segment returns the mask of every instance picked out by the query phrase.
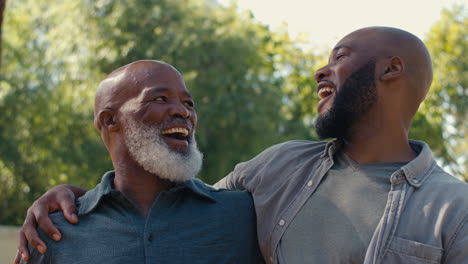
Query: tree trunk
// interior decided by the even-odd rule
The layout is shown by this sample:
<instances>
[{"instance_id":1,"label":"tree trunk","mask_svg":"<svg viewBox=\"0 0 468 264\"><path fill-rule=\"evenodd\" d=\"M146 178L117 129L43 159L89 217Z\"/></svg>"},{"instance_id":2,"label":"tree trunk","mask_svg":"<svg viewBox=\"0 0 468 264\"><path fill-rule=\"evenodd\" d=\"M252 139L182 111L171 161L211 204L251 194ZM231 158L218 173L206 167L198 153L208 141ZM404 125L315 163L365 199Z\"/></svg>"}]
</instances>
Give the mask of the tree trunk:
<instances>
[{"instance_id":1,"label":"tree trunk","mask_svg":"<svg viewBox=\"0 0 468 264\"><path fill-rule=\"evenodd\" d=\"M0 71L1 73L2 57L2 30L3 24L4 12L6 4L6 0L0 0Z\"/></svg>"}]
</instances>

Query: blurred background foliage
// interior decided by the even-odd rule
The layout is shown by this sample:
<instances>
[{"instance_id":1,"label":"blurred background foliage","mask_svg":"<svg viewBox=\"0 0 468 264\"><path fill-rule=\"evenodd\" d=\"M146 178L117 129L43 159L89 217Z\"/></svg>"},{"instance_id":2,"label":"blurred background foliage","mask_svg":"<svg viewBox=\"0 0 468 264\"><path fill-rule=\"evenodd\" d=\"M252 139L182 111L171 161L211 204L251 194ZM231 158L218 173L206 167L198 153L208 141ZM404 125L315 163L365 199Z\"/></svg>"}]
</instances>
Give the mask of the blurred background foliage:
<instances>
[{"instance_id":1,"label":"blurred background foliage","mask_svg":"<svg viewBox=\"0 0 468 264\"><path fill-rule=\"evenodd\" d=\"M301 48L301 40L290 38L286 30L273 31L255 20L250 12L239 12L235 6L222 7L213 0L149 0L145 1L77 0L52 0L46 1L16 0L7 2L3 20L0 94L0 224L20 224L29 205L41 194L54 185L67 182L87 188L93 188L104 172L112 168L108 155L92 122L93 96L98 83L111 71L123 65L139 59L159 59L174 65L183 75L195 101L199 119L197 134L199 146L206 156L200 178L212 184L228 173L236 163L250 158L270 145L290 139L303 139L316 140L313 124L317 99L313 77L314 70L324 65L328 54L316 54ZM467 96L467 44L468 16L461 5L444 11L442 19L435 24L425 40L433 56L435 77L431 92L414 121L411 137L429 142L440 162L458 176L467 178L466 100Z\"/></svg>"}]
</instances>

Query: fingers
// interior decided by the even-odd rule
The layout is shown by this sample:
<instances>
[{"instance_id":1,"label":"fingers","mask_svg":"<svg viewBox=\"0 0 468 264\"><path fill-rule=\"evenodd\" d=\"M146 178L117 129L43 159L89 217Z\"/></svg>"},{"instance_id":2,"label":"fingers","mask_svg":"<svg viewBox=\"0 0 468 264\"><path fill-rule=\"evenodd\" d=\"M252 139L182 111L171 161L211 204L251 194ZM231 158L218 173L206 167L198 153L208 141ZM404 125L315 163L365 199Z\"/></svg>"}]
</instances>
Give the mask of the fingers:
<instances>
[{"instance_id":1,"label":"fingers","mask_svg":"<svg viewBox=\"0 0 468 264\"><path fill-rule=\"evenodd\" d=\"M21 229L18 233L18 239L19 243L18 245L18 249L14 263L17 264L21 261L21 257L26 263L29 259L29 252L27 246L27 239Z\"/></svg>"},{"instance_id":2,"label":"fingers","mask_svg":"<svg viewBox=\"0 0 468 264\"><path fill-rule=\"evenodd\" d=\"M70 188L64 185L55 187L50 190L33 203L27 214L25 221L19 233L19 243L17 255L15 259L15 263L19 263L22 257L24 261L29 260L28 242L42 254L46 252L47 248L45 243L40 238L36 228L38 224L45 234L55 241L59 241L61 238L61 233L54 225L49 217L49 213L59 210L63 210L65 218L71 223L78 224L78 219L76 211L75 200L75 194ZM75 187L78 193L83 193L86 191L79 188Z\"/></svg>"},{"instance_id":3,"label":"fingers","mask_svg":"<svg viewBox=\"0 0 468 264\"><path fill-rule=\"evenodd\" d=\"M77 215L75 203L73 199L71 198L69 199L64 199L59 202L61 210L63 211L65 217L69 222L73 224L77 224L79 220Z\"/></svg>"},{"instance_id":4,"label":"fingers","mask_svg":"<svg viewBox=\"0 0 468 264\"><path fill-rule=\"evenodd\" d=\"M47 199L41 200L37 200L28 211L25 221L22 228L29 242L35 247L34 242L41 244L45 246L42 240L40 239L36 230L37 223L41 229L53 240L58 241L61 239L61 235L59 231L52 222L49 217L50 206ZM42 253L39 249L38 251Z\"/></svg>"},{"instance_id":5,"label":"fingers","mask_svg":"<svg viewBox=\"0 0 468 264\"><path fill-rule=\"evenodd\" d=\"M60 232L54 225L47 214L43 215L41 214L36 216L37 221L40 228L45 232L47 236L56 241L60 241L61 237L61 233ZM33 232L33 230L28 230L29 233L30 231L31 236L27 236L29 241L34 245L32 240L38 240L41 242L43 241L37 236L36 235L37 233L35 228Z\"/></svg>"},{"instance_id":6,"label":"fingers","mask_svg":"<svg viewBox=\"0 0 468 264\"><path fill-rule=\"evenodd\" d=\"M15 264L19 264L21 260L21 252L18 250L16 254L16 256L13 263Z\"/></svg>"},{"instance_id":7,"label":"fingers","mask_svg":"<svg viewBox=\"0 0 468 264\"><path fill-rule=\"evenodd\" d=\"M44 242L40 238L38 233L36 229L37 224L35 220L34 215L30 209L28 212L24 223L19 232L19 250L22 251L22 254L27 253L29 256L29 252L27 248L27 244L28 242L42 254L46 252L47 248Z\"/></svg>"}]
</instances>

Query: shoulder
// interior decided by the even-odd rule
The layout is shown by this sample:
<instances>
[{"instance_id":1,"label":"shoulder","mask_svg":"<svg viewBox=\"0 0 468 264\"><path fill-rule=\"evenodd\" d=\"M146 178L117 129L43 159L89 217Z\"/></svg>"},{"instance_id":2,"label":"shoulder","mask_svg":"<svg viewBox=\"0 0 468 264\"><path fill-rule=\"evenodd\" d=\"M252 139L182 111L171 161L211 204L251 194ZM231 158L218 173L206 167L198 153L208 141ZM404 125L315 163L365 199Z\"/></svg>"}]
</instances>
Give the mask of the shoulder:
<instances>
[{"instance_id":1,"label":"shoulder","mask_svg":"<svg viewBox=\"0 0 468 264\"><path fill-rule=\"evenodd\" d=\"M427 208L431 208L431 212L435 214L433 218L437 219L437 225L445 235L445 242L443 247L445 251L445 258L451 259L450 263L465 263L468 257L466 250L468 243L468 183L462 181L451 175L436 165L431 172L430 176L425 183L421 191L425 190L423 198L427 200Z\"/></svg>"},{"instance_id":2,"label":"shoulder","mask_svg":"<svg viewBox=\"0 0 468 264\"><path fill-rule=\"evenodd\" d=\"M205 220L207 216L209 221L204 221L204 225L213 231L207 236L220 237L214 240L218 242L218 247L222 247L226 243L230 249L222 254L231 254L235 255L237 259L236 263L262 263L260 252L258 246L255 209L253 203L250 193L243 191L220 189L216 189L206 184L200 180L195 179L191 181L205 193L211 197L214 202L209 204L204 203L203 208L199 208L198 212L203 214Z\"/></svg>"},{"instance_id":3,"label":"shoulder","mask_svg":"<svg viewBox=\"0 0 468 264\"><path fill-rule=\"evenodd\" d=\"M436 165L431 172L424 186L427 190L431 190L432 195L440 196L445 197L452 202L457 202L463 204L468 209L468 183L464 182L457 178L446 172L440 167Z\"/></svg>"},{"instance_id":4,"label":"shoulder","mask_svg":"<svg viewBox=\"0 0 468 264\"><path fill-rule=\"evenodd\" d=\"M465 192L465 194L468 192L468 183L466 183L445 171L439 166L435 165L432 169L426 183L433 186L434 188L443 189L447 191L452 190L459 190ZM468 195L465 195L466 197L468 200Z\"/></svg>"},{"instance_id":5,"label":"shoulder","mask_svg":"<svg viewBox=\"0 0 468 264\"><path fill-rule=\"evenodd\" d=\"M61 241L57 242L48 237L44 231L38 226L37 230L40 237L43 240L47 247L47 250L45 254L41 254L31 247L30 246L31 257L31 261L27 263L49 263L51 257L58 254L58 252L62 252L63 247L63 243ZM65 218L62 212L60 211L58 212L50 213L49 217L54 225L54 226L58 228L63 235L68 233L73 230L73 224L69 223Z\"/></svg>"},{"instance_id":6,"label":"shoulder","mask_svg":"<svg viewBox=\"0 0 468 264\"><path fill-rule=\"evenodd\" d=\"M239 168L245 167L243 168L247 170L256 168L258 166L268 166L278 164L282 164L287 163L292 160L298 160L308 159L315 156L320 156L325 150L326 144L329 142L319 142L303 140L293 140L274 145L268 148L249 161L240 164Z\"/></svg>"},{"instance_id":7,"label":"shoulder","mask_svg":"<svg viewBox=\"0 0 468 264\"><path fill-rule=\"evenodd\" d=\"M290 176L299 169L310 171L316 169L321 163L321 159L327 148L327 144L331 144L330 147L333 147L334 142L318 142L303 140L293 140L274 145L268 148L250 160L237 164L232 172L226 177L216 184L217 187L222 187L232 189L247 190L252 192L261 186L272 186L270 182L279 180L281 182L287 181L288 177L284 176ZM268 180L263 179L268 178Z\"/></svg>"},{"instance_id":8,"label":"shoulder","mask_svg":"<svg viewBox=\"0 0 468 264\"><path fill-rule=\"evenodd\" d=\"M208 195L215 201L225 205L232 205L249 207L253 207L252 197L249 192L243 191L231 190L220 188L222 189L218 189L211 186L198 179L193 179L192 181L194 185L195 185Z\"/></svg>"},{"instance_id":9,"label":"shoulder","mask_svg":"<svg viewBox=\"0 0 468 264\"><path fill-rule=\"evenodd\" d=\"M83 220L85 220L87 216L81 215L79 216L79 220L80 220L79 224L73 224L69 222L68 221L65 217L62 211L56 211L58 212L51 213L50 212L49 217L53 224L61 231L62 235L67 234L72 234L81 231L79 230L82 225ZM45 233L41 233L41 238L46 237ZM51 240L50 241L58 245L59 245L64 243L55 243L55 241ZM39 227L38 229L42 232L42 231Z\"/></svg>"},{"instance_id":10,"label":"shoulder","mask_svg":"<svg viewBox=\"0 0 468 264\"><path fill-rule=\"evenodd\" d=\"M258 155L276 153L279 151L285 151L294 153L295 152L299 153L304 152L323 152L325 147L328 142L322 142L303 140L292 140L274 145L268 148Z\"/></svg>"},{"instance_id":11,"label":"shoulder","mask_svg":"<svg viewBox=\"0 0 468 264\"><path fill-rule=\"evenodd\" d=\"M61 229L71 228L76 225L74 225L67 221L62 211L59 211L51 213L49 215L50 220L52 221L55 226Z\"/></svg>"},{"instance_id":12,"label":"shoulder","mask_svg":"<svg viewBox=\"0 0 468 264\"><path fill-rule=\"evenodd\" d=\"M415 190L409 206L413 210L423 210L423 214L432 215L430 219L438 219L437 221L440 226L443 226L450 237L457 233L457 228L464 225L468 219L468 184L456 178L443 170L439 166L435 165L429 173L430 173L423 184Z\"/></svg>"},{"instance_id":13,"label":"shoulder","mask_svg":"<svg viewBox=\"0 0 468 264\"><path fill-rule=\"evenodd\" d=\"M224 189L217 189L210 186L197 179L192 182L197 184L204 196L208 196L212 200L210 204L203 203L203 208L199 209L209 213L211 219L217 219L222 226L227 226L236 225L239 229L240 227L250 229L255 227L256 219L254 206L251 194L245 191L230 190Z\"/></svg>"},{"instance_id":14,"label":"shoulder","mask_svg":"<svg viewBox=\"0 0 468 264\"><path fill-rule=\"evenodd\" d=\"M213 203L210 207L214 215L218 214L222 214L226 217L233 217L235 216L238 220L243 219L247 221L251 221L255 219L255 211L253 202L252 197L250 193L245 191L231 190L221 188L221 189L214 188L197 179L194 179L193 182L200 190L203 194L207 196L211 199Z\"/></svg>"}]
</instances>

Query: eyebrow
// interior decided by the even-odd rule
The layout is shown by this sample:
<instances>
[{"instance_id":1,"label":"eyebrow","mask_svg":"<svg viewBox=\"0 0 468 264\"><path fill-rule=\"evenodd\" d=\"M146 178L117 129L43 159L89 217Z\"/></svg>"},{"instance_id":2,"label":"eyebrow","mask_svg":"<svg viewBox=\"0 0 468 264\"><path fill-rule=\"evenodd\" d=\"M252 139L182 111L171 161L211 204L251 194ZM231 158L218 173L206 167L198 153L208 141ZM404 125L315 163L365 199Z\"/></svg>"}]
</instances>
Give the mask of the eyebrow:
<instances>
[{"instance_id":1,"label":"eyebrow","mask_svg":"<svg viewBox=\"0 0 468 264\"><path fill-rule=\"evenodd\" d=\"M145 94L146 93L155 92L162 92L169 91L169 88L163 87L148 87L144 89Z\"/></svg>"},{"instance_id":2,"label":"eyebrow","mask_svg":"<svg viewBox=\"0 0 468 264\"><path fill-rule=\"evenodd\" d=\"M149 94L161 92L168 92L172 89L165 87L146 87L143 92L143 96L147 96ZM188 91L184 91L184 94L191 99L192 99L192 97Z\"/></svg>"}]
</instances>

